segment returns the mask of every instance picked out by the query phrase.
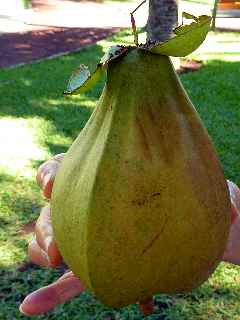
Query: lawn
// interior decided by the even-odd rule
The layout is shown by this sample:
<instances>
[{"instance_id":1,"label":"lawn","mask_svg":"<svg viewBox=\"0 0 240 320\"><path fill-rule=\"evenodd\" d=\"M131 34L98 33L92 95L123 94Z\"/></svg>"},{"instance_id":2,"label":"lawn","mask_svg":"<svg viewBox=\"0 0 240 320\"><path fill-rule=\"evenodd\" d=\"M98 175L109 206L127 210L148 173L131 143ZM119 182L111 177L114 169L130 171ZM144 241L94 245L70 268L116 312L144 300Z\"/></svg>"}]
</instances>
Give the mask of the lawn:
<instances>
[{"instance_id":1,"label":"lawn","mask_svg":"<svg viewBox=\"0 0 240 320\"><path fill-rule=\"evenodd\" d=\"M35 182L35 173L39 164L55 154L66 151L91 114L102 89L103 81L88 93L72 97L63 97L62 92L71 73L81 62L93 68L108 46L114 43L128 43L132 41L129 30L125 30L111 38L99 42L76 53L12 69L0 70L0 136L1 146L0 169L0 267L0 320L27 319L18 312L18 306L27 293L49 283L58 277L61 270L49 270L35 266L23 264L28 260L26 253L27 242L32 236L21 231L26 223L37 218L41 207L45 202ZM202 118L215 144L227 177L240 184L240 159L239 136L240 110L239 106L240 94L238 79L240 74L240 62L239 55L234 46L240 41L240 35L231 33L215 34L211 33L206 44L192 56L205 62L201 71L182 75L181 80ZM156 296L157 311L147 319L151 320L226 319L240 319L240 268L222 262L211 278L199 288L190 294L170 296L166 295ZM133 305L116 311L109 310L87 293L37 319L86 320L91 319L142 319L137 307Z\"/></svg>"}]
</instances>

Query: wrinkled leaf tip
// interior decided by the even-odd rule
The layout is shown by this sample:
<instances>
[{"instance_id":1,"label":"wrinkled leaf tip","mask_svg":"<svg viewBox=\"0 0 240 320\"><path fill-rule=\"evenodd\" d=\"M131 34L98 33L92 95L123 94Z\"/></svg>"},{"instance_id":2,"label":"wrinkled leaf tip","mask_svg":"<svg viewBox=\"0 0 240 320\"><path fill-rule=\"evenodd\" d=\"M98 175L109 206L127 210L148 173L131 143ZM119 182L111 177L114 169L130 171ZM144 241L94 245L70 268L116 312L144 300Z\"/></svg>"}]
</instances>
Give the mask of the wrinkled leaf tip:
<instances>
[{"instance_id":1,"label":"wrinkled leaf tip","mask_svg":"<svg viewBox=\"0 0 240 320\"><path fill-rule=\"evenodd\" d=\"M173 30L176 36L164 42L158 43L150 47L149 49L152 53L164 55L169 56L183 57L191 53L197 49L202 43L205 39L210 29L212 17L206 15L202 15L198 17L185 12L183 14L184 18L195 20L190 24L184 24L179 26Z\"/></svg>"},{"instance_id":2,"label":"wrinkled leaf tip","mask_svg":"<svg viewBox=\"0 0 240 320\"><path fill-rule=\"evenodd\" d=\"M115 46L111 46L108 50L103 56L101 59L99 64L105 67L113 60L114 60L119 57L123 54L128 51L128 47L126 47L122 45L113 45Z\"/></svg>"},{"instance_id":3,"label":"wrinkled leaf tip","mask_svg":"<svg viewBox=\"0 0 240 320\"><path fill-rule=\"evenodd\" d=\"M182 12L182 17L186 19L191 19L196 21L199 19L197 17L191 14L186 12Z\"/></svg>"}]
</instances>

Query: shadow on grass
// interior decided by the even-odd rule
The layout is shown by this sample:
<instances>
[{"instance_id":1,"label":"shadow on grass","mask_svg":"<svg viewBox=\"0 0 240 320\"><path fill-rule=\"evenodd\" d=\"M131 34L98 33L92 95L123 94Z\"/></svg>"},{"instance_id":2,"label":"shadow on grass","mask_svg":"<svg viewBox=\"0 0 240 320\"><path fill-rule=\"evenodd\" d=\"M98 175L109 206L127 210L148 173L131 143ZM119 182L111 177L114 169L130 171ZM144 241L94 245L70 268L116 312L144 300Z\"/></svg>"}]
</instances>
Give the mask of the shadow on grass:
<instances>
[{"instance_id":1,"label":"shadow on grass","mask_svg":"<svg viewBox=\"0 0 240 320\"><path fill-rule=\"evenodd\" d=\"M51 153L53 154L66 153L68 149L68 147L67 146L62 144L58 144L48 143L48 147Z\"/></svg>"},{"instance_id":2,"label":"shadow on grass","mask_svg":"<svg viewBox=\"0 0 240 320\"><path fill-rule=\"evenodd\" d=\"M62 274L61 268L54 269L48 269L28 264L30 265L27 271L20 271L19 268L0 268L0 275L1 279L0 290L0 294L1 298L0 303L0 314L3 319L29 319L29 317L25 317L19 313L18 307L23 300L29 293L53 282L59 278ZM101 304L91 295L87 293L83 293L80 297L73 299L67 303L58 307L54 310L36 318L41 319L57 319L66 320L71 319L75 320L80 319L102 319L106 319L101 317L104 314L109 313L113 314L113 312Z\"/></svg>"},{"instance_id":3,"label":"shadow on grass","mask_svg":"<svg viewBox=\"0 0 240 320\"><path fill-rule=\"evenodd\" d=\"M0 208L1 212L0 217L2 223L0 223L0 230L1 236L0 241L4 240L8 241L14 238L22 226L30 221L35 219L39 215L40 209L44 204L44 201L40 193L40 189L34 180L29 179L21 177L13 176L3 172L1 172L0 176L1 190L0 194L1 202Z\"/></svg>"},{"instance_id":4,"label":"shadow on grass","mask_svg":"<svg viewBox=\"0 0 240 320\"><path fill-rule=\"evenodd\" d=\"M237 312L236 307L239 302L240 290L237 286L232 288L226 286L221 288L215 288L207 282L202 286L195 290L190 294L166 295L155 295L155 310L153 314L146 319L153 320L159 319L164 320L177 320L207 319L209 316L214 315L213 319L221 319L225 312L233 315ZM0 268L1 285L0 283L1 299L0 306L1 314L8 319L29 319L20 315L18 307L25 297L29 293L55 281L63 272L59 269L52 270L32 265L28 270L23 272L18 269L8 268ZM102 319L106 320L111 319L115 320L120 319L133 319L137 320L145 318L140 313L137 305L130 305L124 308L116 310L110 309L104 306L90 294L86 293L58 307L54 310L42 316L37 319L57 319L66 320L70 318L74 320L83 319Z\"/></svg>"},{"instance_id":5,"label":"shadow on grass","mask_svg":"<svg viewBox=\"0 0 240 320\"><path fill-rule=\"evenodd\" d=\"M103 54L103 49L99 44L89 48L85 48L80 52L56 59L26 66L13 70L3 71L0 89L1 99L0 116L4 117L8 116L16 118L40 118L49 123L50 127L42 128L41 144L52 154L66 151L69 145L83 127L90 116L103 87L103 80L92 90L79 96L65 97L62 93L72 72L81 63L88 65L92 70ZM237 179L240 183L240 169L236 162L240 155L238 144L240 114L239 109L240 93L238 85L240 62L222 61L213 60L196 73L182 75L182 81L214 141L218 152L224 164L228 177ZM56 135L66 138L68 142L63 142L55 139Z\"/></svg>"},{"instance_id":6,"label":"shadow on grass","mask_svg":"<svg viewBox=\"0 0 240 320\"><path fill-rule=\"evenodd\" d=\"M66 151L66 146L62 145L57 142L51 141L48 143L46 136L58 134L74 139L83 127L90 116L93 107L97 99L100 94L103 83L102 81L96 88L85 95L77 96L71 98L63 96L63 92L70 76L80 63L88 64L91 70L100 59L103 54L102 47L96 45L92 54L88 49L84 49L79 53L74 54L49 61L45 61L37 64L28 65L12 70L5 70L0 73L4 76L0 82L0 91L2 96L0 104L0 116L4 117L8 116L16 118L40 118L51 124L49 133L49 128L43 128L43 130L41 142L47 146L53 154L59 152Z\"/></svg>"}]
</instances>

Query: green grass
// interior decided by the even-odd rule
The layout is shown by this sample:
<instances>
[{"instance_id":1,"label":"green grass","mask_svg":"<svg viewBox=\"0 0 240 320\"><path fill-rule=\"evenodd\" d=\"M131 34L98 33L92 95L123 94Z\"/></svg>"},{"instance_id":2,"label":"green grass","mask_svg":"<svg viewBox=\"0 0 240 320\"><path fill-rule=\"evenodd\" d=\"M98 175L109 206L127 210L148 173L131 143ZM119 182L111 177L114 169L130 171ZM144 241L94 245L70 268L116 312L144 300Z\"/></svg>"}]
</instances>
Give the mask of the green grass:
<instances>
[{"instance_id":1,"label":"green grass","mask_svg":"<svg viewBox=\"0 0 240 320\"><path fill-rule=\"evenodd\" d=\"M0 136L1 146L0 169L0 296L0 320L27 319L18 312L18 306L27 293L49 283L58 277L60 270L49 270L38 267L30 267L25 273L18 268L23 262L28 260L26 253L27 242L32 236L22 235L19 231L24 224L38 217L41 205L45 202L35 182L35 172L40 163L59 152L65 152L89 118L102 89L103 81L91 91L80 96L63 97L62 92L71 73L81 62L87 65L92 69L109 45L116 42L132 42L129 31L123 31L111 39L107 39L73 54L12 69L8 69L0 71ZM228 52L216 52L214 47L205 45L192 56L204 60L204 67L198 72L182 75L182 81L204 122L216 146L227 177L240 184L240 160L239 137L240 110L239 108L240 94L238 82L240 66L238 54L231 50L239 40L239 34L211 34L209 38L224 49L228 40ZM240 277L239 268L222 263L208 282L188 295L156 296L157 311L148 320L166 319L192 320L215 319L239 319L240 307ZM107 309L90 295L86 293L46 315L35 319L84 319L119 319L142 319L136 304L117 311Z\"/></svg>"},{"instance_id":2,"label":"green grass","mask_svg":"<svg viewBox=\"0 0 240 320\"><path fill-rule=\"evenodd\" d=\"M23 4L24 8L26 8L26 9L30 7L31 5L31 0L21 0Z\"/></svg>"}]
</instances>

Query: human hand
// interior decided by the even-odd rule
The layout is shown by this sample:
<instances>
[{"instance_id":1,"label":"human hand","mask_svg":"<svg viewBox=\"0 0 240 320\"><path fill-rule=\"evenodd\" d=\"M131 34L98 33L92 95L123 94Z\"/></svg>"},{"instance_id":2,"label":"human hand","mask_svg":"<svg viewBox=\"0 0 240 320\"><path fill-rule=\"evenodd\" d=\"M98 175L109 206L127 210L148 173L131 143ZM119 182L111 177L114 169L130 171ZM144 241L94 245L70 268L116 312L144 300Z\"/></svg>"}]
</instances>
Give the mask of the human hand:
<instances>
[{"instance_id":1,"label":"human hand","mask_svg":"<svg viewBox=\"0 0 240 320\"><path fill-rule=\"evenodd\" d=\"M84 287L78 278L77 279L71 271L67 272L55 282L32 293L27 296L22 303L19 309L23 314L31 316L35 315L39 315L52 309L58 305L67 301L80 294L84 291ZM53 231L51 221L51 215L50 206L47 206L42 209L36 224L34 239L29 243L28 252L30 257L33 262L39 265L49 267L58 267L62 262L62 258L53 237ZM51 198L52 189L56 173L65 154L59 154L41 165L38 170L36 179L43 191L44 196L49 199ZM152 297L139 302L140 309L145 316L153 312L154 305Z\"/></svg>"},{"instance_id":2,"label":"human hand","mask_svg":"<svg viewBox=\"0 0 240 320\"><path fill-rule=\"evenodd\" d=\"M59 304L63 303L72 298L78 295L84 291L84 287L78 278L77 279L71 271L67 272L55 282L30 294L25 298L20 307L20 310L23 314L32 316L44 313L52 309ZM35 234L33 240L29 243L28 252L30 257L33 262L39 265L49 267L57 267L62 263L62 259L53 237L53 233L51 221L50 206L46 206L41 211L35 227ZM60 154L49 160L40 166L37 173L37 182L41 187L46 198L50 199L54 180L57 171L64 156L64 154Z\"/></svg>"},{"instance_id":3,"label":"human hand","mask_svg":"<svg viewBox=\"0 0 240 320\"><path fill-rule=\"evenodd\" d=\"M20 311L27 315L38 315L46 312L52 309L59 304L63 303L72 298L80 294L84 291L84 286L77 277L70 271L61 276L57 281L30 294L26 297L20 307ZM62 259L53 237L53 232L51 222L50 207L46 206L41 212L36 224L34 239L29 243L29 254L33 262L40 265L50 267L55 267L61 264ZM234 183L228 181L232 205L232 224L230 232L228 244L222 260L240 265L240 219L238 214L240 210L240 191ZM57 171L65 154L59 154L39 167L37 175L37 182L42 187L43 193L46 198L50 199L54 180ZM146 315L152 313L154 306L152 298L149 298L139 303L141 311Z\"/></svg>"},{"instance_id":4,"label":"human hand","mask_svg":"<svg viewBox=\"0 0 240 320\"><path fill-rule=\"evenodd\" d=\"M230 193L231 202L232 206L231 225L228 241L226 249L224 253L223 260L223 261L238 265L240 265L240 190L237 185L232 182L228 180L227 182Z\"/></svg>"}]
</instances>

